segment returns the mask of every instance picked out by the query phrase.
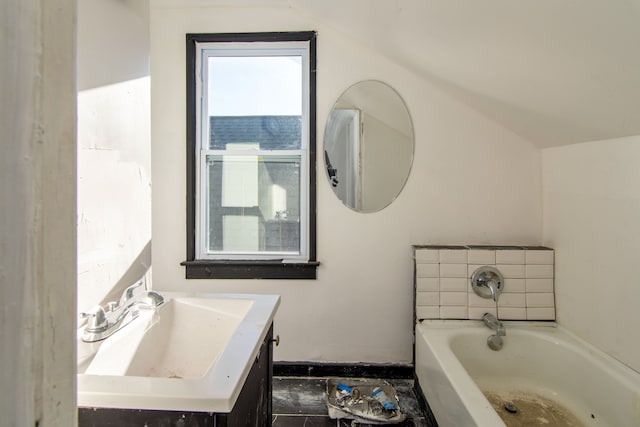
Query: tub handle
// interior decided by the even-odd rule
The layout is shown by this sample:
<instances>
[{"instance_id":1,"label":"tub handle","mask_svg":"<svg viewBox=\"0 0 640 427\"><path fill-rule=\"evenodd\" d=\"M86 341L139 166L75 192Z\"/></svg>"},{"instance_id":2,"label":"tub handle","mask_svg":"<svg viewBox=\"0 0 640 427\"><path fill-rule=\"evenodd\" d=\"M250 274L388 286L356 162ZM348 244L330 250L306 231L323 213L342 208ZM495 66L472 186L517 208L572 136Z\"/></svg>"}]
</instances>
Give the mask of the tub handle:
<instances>
[{"instance_id":1,"label":"tub handle","mask_svg":"<svg viewBox=\"0 0 640 427\"><path fill-rule=\"evenodd\" d=\"M471 276L471 286L474 292L482 298L493 299L493 301L497 303L498 298L503 290L504 284L504 278L501 272L496 268L489 266L483 266L476 269Z\"/></svg>"}]
</instances>

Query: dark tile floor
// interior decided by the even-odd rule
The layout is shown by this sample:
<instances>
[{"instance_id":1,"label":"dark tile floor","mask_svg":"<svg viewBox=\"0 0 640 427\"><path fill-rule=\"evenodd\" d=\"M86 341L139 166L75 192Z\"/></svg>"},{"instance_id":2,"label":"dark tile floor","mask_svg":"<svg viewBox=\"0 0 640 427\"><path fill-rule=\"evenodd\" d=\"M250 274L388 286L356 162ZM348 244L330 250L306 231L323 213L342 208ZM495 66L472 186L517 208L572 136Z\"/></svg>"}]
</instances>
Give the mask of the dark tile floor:
<instances>
[{"instance_id":1,"label":"dark tile floor","mask_svg":"<svg viewBox=\"0 0 640 427\"><path fill-rule=\"evenodd\" d=\"M272 427L351 427L351 420L344 419L338 420L329 418L325 394L327 378L303 377L273 377L273 416ZM437 427L421 409L418 401L413 390L413 381L406 379L388 379L387 382L393 386L396 391L401 410L407 416L402 423L392 425L402 427ZM370 424L357 424L362 427L368 427ZM346 385L349 380L345 380Z\"/></svg>"}]
</instances>

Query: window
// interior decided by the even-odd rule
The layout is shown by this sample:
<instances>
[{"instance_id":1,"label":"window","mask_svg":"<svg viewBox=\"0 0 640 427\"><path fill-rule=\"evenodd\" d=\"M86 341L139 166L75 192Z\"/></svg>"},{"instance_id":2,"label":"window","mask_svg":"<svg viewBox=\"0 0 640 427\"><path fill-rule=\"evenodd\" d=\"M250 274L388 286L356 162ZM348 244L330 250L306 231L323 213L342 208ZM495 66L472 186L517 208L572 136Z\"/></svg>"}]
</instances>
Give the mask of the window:
<instances>
[{"instance_id":1,"label":"window","mask_svg":"<svg viewBox=\"0 0 640 427\"><path fill-rule=\"evenodd\" d=\"M315 250L316 227L315 198L316 153L315 146L315 32L290 32L284 33L187 34L187 259L184 263L187 278L315 278L317 264Z\"/></svg>"}]
</instances>

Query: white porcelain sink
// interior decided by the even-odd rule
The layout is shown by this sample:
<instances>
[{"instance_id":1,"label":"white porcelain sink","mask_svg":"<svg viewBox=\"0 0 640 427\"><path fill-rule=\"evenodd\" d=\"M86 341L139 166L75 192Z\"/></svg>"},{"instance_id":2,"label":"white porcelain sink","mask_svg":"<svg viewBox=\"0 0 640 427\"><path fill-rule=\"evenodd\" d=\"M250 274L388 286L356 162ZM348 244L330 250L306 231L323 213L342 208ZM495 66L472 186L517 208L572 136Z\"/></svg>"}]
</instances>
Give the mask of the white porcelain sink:
<instances>
[{"instance_id":1,"label":"white porcelain sink","mask_svg":"<svg viewBox=\"0 0 640 427\"><path fill-rule=\"evenodd\" d=\"M220 294L198 295L163 293L167 301L157 310L141 309L138 318L102 342L96 343L78 342L78 406L94 407L207 411L212 412L230 412L271 323L279 302L279 297L272 295L234 295Z\"/></svg>"}]
</instances>

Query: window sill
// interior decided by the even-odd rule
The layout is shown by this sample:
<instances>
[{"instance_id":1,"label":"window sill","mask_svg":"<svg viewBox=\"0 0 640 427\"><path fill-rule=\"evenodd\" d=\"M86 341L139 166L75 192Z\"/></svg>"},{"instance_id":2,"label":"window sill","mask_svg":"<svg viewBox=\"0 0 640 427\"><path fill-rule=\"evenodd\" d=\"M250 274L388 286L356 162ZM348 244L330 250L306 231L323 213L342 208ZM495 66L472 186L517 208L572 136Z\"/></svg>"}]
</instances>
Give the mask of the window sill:
<instances>
[{"instance_id":1,"label":"window sill","mask_svg":"<svg viewBox=\"0 0 640 427\"><path fill-rule=\"evenodd\" d=\"M185 279L307 279L316 280L316 271L320 263L316 261L311 261L304 263L284 263L278 260L262 261L229 261L198 260L194 261L185 261L181 263L185 268Z\"/></svg>"}]
</instances>

